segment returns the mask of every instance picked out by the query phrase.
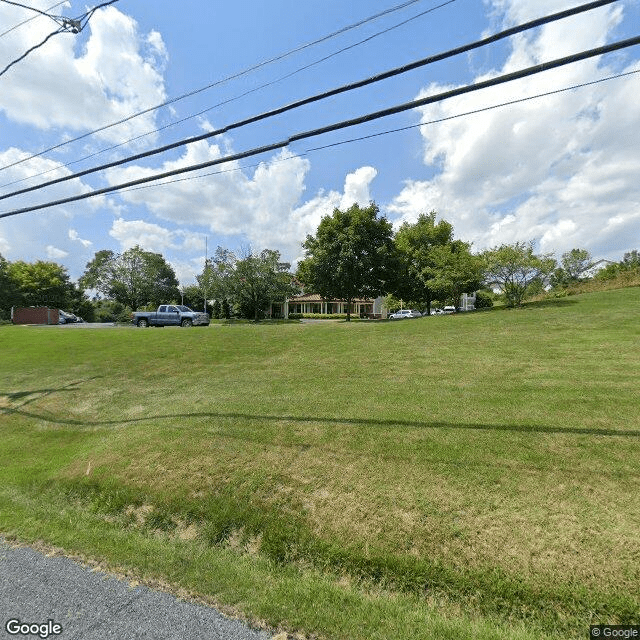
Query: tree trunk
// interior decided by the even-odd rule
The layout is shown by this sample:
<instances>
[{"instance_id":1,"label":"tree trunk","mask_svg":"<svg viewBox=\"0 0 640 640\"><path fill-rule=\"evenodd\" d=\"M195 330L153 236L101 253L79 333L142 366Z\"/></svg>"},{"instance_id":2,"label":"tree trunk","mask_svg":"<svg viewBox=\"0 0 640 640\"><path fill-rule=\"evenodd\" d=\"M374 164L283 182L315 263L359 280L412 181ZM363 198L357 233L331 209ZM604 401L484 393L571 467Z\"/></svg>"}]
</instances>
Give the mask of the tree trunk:
<instances>
[{"instance_id":1,"label":"tree trunk","mask_svg":"<svg viewBox=\"0 0 640 640\"><path fill-rule=\"evenodd\" d=\"M347 300L347 314L346 321L349 322L350 322L350 314L351 300L349 297Z\"/></svg>"}]
</instances>

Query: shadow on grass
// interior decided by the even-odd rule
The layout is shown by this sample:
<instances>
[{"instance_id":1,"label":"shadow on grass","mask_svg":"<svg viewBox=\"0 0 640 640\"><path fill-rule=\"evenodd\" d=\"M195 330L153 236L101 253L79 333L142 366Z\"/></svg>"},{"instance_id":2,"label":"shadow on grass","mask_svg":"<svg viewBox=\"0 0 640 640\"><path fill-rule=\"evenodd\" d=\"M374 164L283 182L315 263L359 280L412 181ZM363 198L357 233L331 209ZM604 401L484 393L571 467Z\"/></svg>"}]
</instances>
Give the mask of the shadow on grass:
<instances>
[{"instance_id":1,"label":"shadow on grass","mask_svg":"<svg viewBox=\"0 0 640 640\"><path fill-rule=\"evenodd\" d=\"M565 428L541 425L519 425L476 423L469 424L439 421L395 420L386 420L367 418L337 418L317 416L275 415L264 415L239 412L189 412L153 415L143 417L113 420L94 421L28 412L21 408L41 396L37 396L17 407L0 407L0 414L17 415L61 425L76 427L91 428L170 420L184 420L197 418L230 419L251 421L305 423L316 423L338 425L343 424L359 426L387 428L402 427L417 429L450 429L506 432L587 435L622 437L640 437L640 430L628 429L590 428L569 427ZM15 394L0 394L0 397L14 395L25 396L44 392L34 391ZM47 395L56 391L67 391L72 390L67 387L58 390L45 390Z\"/></svg>"},{"instance_id":2,"label":"shadow on grass","mask_svg":"<svg viewBox=\"0 0 640 640\"><path fill-rule=\"evenodd\" d=\"M76 391L80 390L78 385L103 376L94 376L87 379L72 382L59 388L49 388L26 391L13 392L5 393L0 391L0 403L4 400L11 403L15 403L25 399L18 408L24 406L44 397L59 393ZM3 412L13 412L15 408L9 407L5 407Z\"/></svg>"}]
</instances>

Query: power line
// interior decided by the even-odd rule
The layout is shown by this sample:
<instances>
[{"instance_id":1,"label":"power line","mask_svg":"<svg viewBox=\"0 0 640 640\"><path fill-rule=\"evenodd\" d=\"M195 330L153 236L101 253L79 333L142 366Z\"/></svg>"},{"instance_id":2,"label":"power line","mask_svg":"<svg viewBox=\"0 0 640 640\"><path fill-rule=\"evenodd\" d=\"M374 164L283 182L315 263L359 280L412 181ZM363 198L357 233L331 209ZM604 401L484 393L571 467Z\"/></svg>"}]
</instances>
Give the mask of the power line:
<instances>
[{"instance_id":1,"label":"power line","mask_svg":"<svg viewBox=\"0 0 640 640\"><path fill-rule=\"evenodd\" d=\"M121 159L94 167L36 185L11 192L0 196L1 200L37 190L100 171L151 156L226 133L232 130L276 116L300 107L309 104L390 78L407 72L487 45L527 30L605 5L610 4L619 0L595 0L595 1L519 25L480 40L392 69L359 81L338 87L245 119L228 125L224 127Z\"/></svg>"},{"instance_id":2,"label":"power line","mask_svg":"<svg viewBox=\"0 0 640 640\"><path fill-rule=\"evenodd\" d=\"M61 24L59 16L54 16L46 12L36 8L16 2L12 0L0 0L4 3L35 12L42 16L48 17L54 21L58 24Z\"/></svg>"},{"instance_id":3,"label":"power line","mask_svg":"<svg viewBox=\"0 0 640 640\"><path fill-rule=\"evenodd\" d=\"M284 162L305 157L314 152L361 141L440 123L504 107L575 90L640 73L640 69L632 71L621 73L559 89L496 104L481 108L411 125L378 132L364 136L348 139L308 149L301 153L291 155L285 158L273 160L273 162ZM119 189L117 193L122 193L166 186L172 184L196 180L217 175L236 172L258 167L262 163L256 163L247 165L205 173L193 176L127 188Z\"/></svg>"},{"instance_id":4,"label":"power line","mask_svg":"<svg viewBox=\"0 0 640 640\"><path fill-rule=\"evenodd\" d=\"M38 44L32 47L19 57L11 62L0 72L0 76L4 75L10 68L28 56L32 52L37 49L41 47L45 44L54 36L67 31L68 30L60 28L50 33Z\"/></svg>"},{"instance_id":5,"label":"power line","mask_svg":"<svg viewBox=\"0 0 640 640\"><path fill-rule=\"evenodd\" d=\"M27 50L26 52L11 62L0 72L0 76L4 75L10 68L25 58L33 51L43 46L50 39L54 36L63 33L69 32L75 34L80 33L84 28L95 11L99 8L113 4L119 0L111 0L101 4L86 12L76 19L65 18L63 17L58 18L33 8L33 10L52 19L57 23L61 25L57 30L47 35L43 41ZM7 3L25 8L31 8L8 0L2 0Z\"/></svg>"},{"instance_id":6,"label":"power line","mask_svg":"<svg viewBox=\"0 0 640 640\"><path fill-rule=\"evenodd\" d=\"M4 36L16 29L33 20L37 19L40 16L34 16L17 24L5 31L0 33L0 37ZM61 5L66 3L67 0L63 0L55 4L44 11L46 12L50 11L55 8ZM2 0L6 2L8 0Z\"/></svg>"},{"instance_id":7,"label":"power line","mask_svg":"<svg viewBox=\"0 0 640 640\"><path fill-rule=\"evenodd\" d=\"M362 136L348 139L313 148L307 149L303 155L318 151L391 134L440 123L505 107L529 101L599 84L608 81L622 78L634 75L640 73L640 68L629 72L625 72L609 76L596 80L578 84L563 88L500 103L424 122Z\"/></svg>"},{"instance_id":8,"label":"power line","mask_svg":"<svg viewBox=\"0 0 640 640\"><path fill-rule=\"evenodd\" d=\"M168 171L82 194L19 209L0 214L0 218L4 218L59 205L73 202L170 177L253 156L284 148L295 142L379 119L462 95L527 77L549 70L640 44L640 35L628 39L533 66L474 84L468 85L354 118L293 135L284 140L213 160Z\"/></svg>"},{"instance_id":9,"label":"power line","mask_svg":"<svg viewBox=\"0 0 640 640\"><path fill-rule=\"evenodd\" d=\"M209 89L248 74L263 67L286 58L294 54L328 40L367 23L416 3L423 0L407 0L400 4L373 15L326 35L271 58L263 61L222 79L215 81L203 87L193 90L154 106L150 107L119 120L53 146L8 165L0 167L0 171L43 155L59 148L121 124L161 108L168 106L186 98L191 97Z\"/></svg>"},{"instance_id":10,"label":"power line","mask_svg":"<svg viewBox=\"0 0 640 640\"><path fill-rule=\"evenodd\" d=\"M448 1L419 13L389 27L351 44L266 83L257 86L205 109L124 141L77 159L29 176L0 185L0 189L16 184L65 168L140 139L147 136L167 129L171 127L202 115L214 109L240 99L265 88L276 84L338 55L370 41L451 3L456 0L446 0ZM10 167L15 165L7 165Z\"/></svg>"}]
</instances>

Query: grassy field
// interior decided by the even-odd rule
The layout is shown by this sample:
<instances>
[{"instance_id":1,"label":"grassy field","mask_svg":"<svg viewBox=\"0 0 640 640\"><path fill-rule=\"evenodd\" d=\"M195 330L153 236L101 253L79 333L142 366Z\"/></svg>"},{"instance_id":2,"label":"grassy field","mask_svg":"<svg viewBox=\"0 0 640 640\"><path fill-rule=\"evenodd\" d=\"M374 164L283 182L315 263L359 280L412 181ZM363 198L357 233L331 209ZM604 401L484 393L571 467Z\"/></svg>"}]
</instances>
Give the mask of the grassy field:
<instances>
[{"instance_id":1,"label":"grassy field","mask_svg":"<svg viewBox=\"0 0 640 640\"><path fill-rule=\"evenodd\" d=\"M194 329L0 327L0 534L25 542L40 541L146 581L220 605L248 619L312 638L583 638L590 623L640 623L640 288L629 288L531 304L523 308L397 322L213 326Z\"/></svg>"}]
</instances>

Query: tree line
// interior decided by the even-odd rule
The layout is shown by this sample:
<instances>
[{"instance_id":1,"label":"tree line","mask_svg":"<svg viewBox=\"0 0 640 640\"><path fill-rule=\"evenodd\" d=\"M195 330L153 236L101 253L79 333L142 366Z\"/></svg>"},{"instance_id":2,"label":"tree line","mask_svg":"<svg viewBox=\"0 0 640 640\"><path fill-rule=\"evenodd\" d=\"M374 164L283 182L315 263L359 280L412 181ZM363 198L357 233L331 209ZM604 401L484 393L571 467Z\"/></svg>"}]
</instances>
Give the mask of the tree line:
<instances>
[{"instance_id":1,"label":"tree line","mask_svg":"<svg viewBox=\"0 0 640 640\"><path fill-rule=\"evenodd\" d=\"M573 249L563 254L559 262L550 254L535 254L533 241L506 244L475 254L470 243L454 238L453 226L445 220L437 220L435 211L420 215L414 223L405 222L395 231L373 202L366 207L353 206L345 210L336 209L322 219L314 235L308 235L303 245L304 256L294 274L276 249L255 252L248 248L236 253L221 247L207 260L194 285L181 288L174 271L161 254L146 251L137 246L120 253L109 250L98 250L76 285L71 281L65 268L54 262L9 262L0 255L0 320L9 319L11 306L47 306L71 311L89 321L128 321L131 311L152 308L164 303L182 303L195 309L204 309L215 317L238 316L258 320L266 315L272 302L280 302L304 289L327 299L342 300L347 303L347 320L353 299L387 296L387 305L430 310L434 304L458 304L461 294L479 291L476 306L491 306L493 297L500 296L507 306L519 306L528 297L551 287L561 292L585 277L594 261L585 249ZM640 274L640 255L633 249L619 262L610 263L596 274L597 279L612 279L624 274ZM96 292L92 301L87 298L86 290Z\"/></svg>"}]
</instances>

